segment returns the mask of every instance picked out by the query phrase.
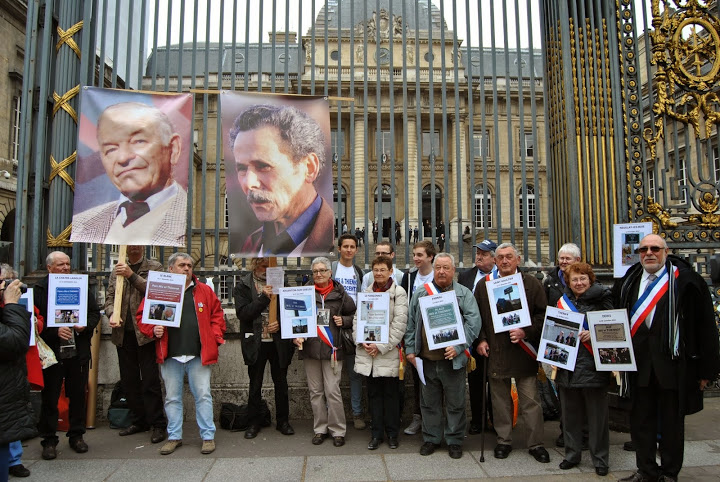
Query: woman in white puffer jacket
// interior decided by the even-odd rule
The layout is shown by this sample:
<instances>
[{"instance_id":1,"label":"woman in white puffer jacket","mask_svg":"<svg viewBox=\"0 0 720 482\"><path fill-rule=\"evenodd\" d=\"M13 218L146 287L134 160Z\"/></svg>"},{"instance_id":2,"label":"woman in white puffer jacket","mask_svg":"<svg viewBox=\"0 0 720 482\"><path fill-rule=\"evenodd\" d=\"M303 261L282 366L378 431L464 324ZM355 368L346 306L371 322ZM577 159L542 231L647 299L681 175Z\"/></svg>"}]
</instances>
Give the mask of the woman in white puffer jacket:
<instances>
[{"instance_id":1,"label":"woman in white puffer jacket","mask_svg":"<svg viewBox=\"0 0 720 482\"><path fill-rule=\"evenodd\" d=\"M374 282L365 292L387 292L389 296L389 334L388 343L358 343L356 351L355 371L367 377L368 398L372 417L372 431L368 449L373 450L378 448L386 433L390 449L397 449L400 418L400 407L399 398L400 390L399 369L401 358L399 345L402 340L406 330L408 310L408 301L406 291L391 279L392 268L392 259L387 256L377 256L372 263ZM357 340L358 314L362 311L358 309L353 322L353 336Z\"/></svg>"}]
</instances>

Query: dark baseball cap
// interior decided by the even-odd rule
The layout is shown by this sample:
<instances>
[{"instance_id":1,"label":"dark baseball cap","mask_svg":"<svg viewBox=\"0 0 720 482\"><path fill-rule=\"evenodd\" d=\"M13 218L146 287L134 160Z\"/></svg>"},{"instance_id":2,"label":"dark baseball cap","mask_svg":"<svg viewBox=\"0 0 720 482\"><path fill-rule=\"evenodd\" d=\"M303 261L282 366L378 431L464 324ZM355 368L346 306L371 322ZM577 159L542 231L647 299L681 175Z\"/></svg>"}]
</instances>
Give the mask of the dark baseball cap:
<instances>
[{"instance_id":1,"label":"dark baseball cap","mask_svg":"<svg viewBox=\"0 0 720 482\"><path fill-rule=\"evenodd\" d=\"M474 245L474 247L481 250L490 252L496 250L497 246L498 245L494 242L486 239L482 242L478 244Z\"/></svg>"}]
</instances>

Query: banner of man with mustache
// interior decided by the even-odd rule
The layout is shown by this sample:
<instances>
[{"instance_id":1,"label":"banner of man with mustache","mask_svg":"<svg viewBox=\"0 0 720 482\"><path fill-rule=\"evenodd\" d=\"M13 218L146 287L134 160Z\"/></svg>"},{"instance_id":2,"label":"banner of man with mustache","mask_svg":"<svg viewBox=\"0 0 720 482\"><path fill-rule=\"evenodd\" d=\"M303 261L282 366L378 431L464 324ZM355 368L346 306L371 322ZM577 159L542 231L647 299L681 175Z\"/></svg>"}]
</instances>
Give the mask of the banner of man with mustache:
<instances>
[{"instance_id":1,"label":"banner of man with mustache","mask_svg":"<svg viewBox=\"0 0 720 482\"><path fill-rule=\"evenodd\" d=\"M269 96L223 91L221 95L222 122L226 168L226 185L229 219L229 252L243 257L272 256L292 257L326 255L333 251L334 215L332 199L332 169L330 157L330 125L328 100L322 97L302 97L287 95L275 95Z\"/></svg>"}]
</instances>

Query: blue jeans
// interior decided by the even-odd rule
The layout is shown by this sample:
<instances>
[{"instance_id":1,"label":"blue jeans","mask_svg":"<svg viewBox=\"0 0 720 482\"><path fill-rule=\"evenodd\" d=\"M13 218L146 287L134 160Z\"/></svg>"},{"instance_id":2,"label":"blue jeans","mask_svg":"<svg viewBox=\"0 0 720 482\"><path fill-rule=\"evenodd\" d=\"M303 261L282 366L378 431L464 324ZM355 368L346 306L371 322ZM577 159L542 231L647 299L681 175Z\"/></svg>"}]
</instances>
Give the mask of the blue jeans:
<instances>
[{"instance_id":1,"label":"blue jeans","mask_svg":"<svg viewBox=\"0 0 720 482\"><path fill-rule=\"evenodd\" d=\"M351 407L354 416L361 416L363 412L362 393L362 384L364 376L356 372L354 368L355 364L355 355L351 355L345 354L344 359L344 363L347 368L348 377L349 379L351 399Z\"/></svg>"},{"instance_id":2,"label":"blue jeans","mask_svg":"<svg viewBox=\"0 0 720 482\"><path fill-rule=\"evenodd\" d=\"M21 462L23 451L22 445L21 441L13 441L15 442L10 442L9 447L9 467L22 464Z\"/></svg>"},{"instance_id":3,"label":"blue jeans","mask_svg":"<svg viewBox=\"0 0 720 482\"><path fill-rule=\"evenodd\" d=\"M186 363L181 363L172 358L168 358L160 366L162 377L165 385L166 393L164 406L168 422L168 440L182 440L183 408L183 389L184 375L187 373L189 387L195 401L196 419L202 440L213 440L216 428L213 419L213 405L210 385L211 367L202 365L200 357L196 357Z\"/></svg>"}]
</instances>

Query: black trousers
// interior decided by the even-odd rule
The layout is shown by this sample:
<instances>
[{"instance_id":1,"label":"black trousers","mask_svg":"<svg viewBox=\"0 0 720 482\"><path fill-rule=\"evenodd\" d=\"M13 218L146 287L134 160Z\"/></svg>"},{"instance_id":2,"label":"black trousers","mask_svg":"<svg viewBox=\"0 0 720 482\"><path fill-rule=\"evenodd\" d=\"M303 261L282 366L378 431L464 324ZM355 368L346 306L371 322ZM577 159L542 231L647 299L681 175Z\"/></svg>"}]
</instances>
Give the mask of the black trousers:
<instances>
[{"instance_id":1,"label":"black trousers","mask_svg":"<svg viewBox=\"0 0 720 482\"><path fill-rule=\"evenodd\" d=\"M259 415L262 397L262 389L264 373L267 362L270 362L271 375L274 384L276 415L276 426L289 421L289 402L287 376L287 366L284 367L280 366L277 350L274 342L261 342L256 362L252 365L248 365L248 373L250 380L249 388L248 411L249 419L251 424L261 425L261 421Z\"/></svg>"},{"instance_id":2,"label":"black trousers","mask_svg":"<svg viewBox=\"0 0 720 482\"><path fill-rule=\"evenodd\" d=\"M398 438L400 419L400 380L396 377L374 377L373 375L366 377L369 403L372 423L372 437L380 439L383 439L385 432L389 437Z\"/></svg>"},{"instance_id":3,"label":"black trousers","mask_svg":"<svg viewBox=\"0 0 720 482\"><path fill-rule=\"evenodd\" d=\"M56 434L58 422L58 402L63 381L65 381L65 393L69 400L69 428L67 435L71 440L80 437L85 433L86 417L86 390L88 381L89 365L89 360L79 361L77 357L66 359L61 359L54 365L43 370L44 386L42 393L42 403L41 414L38 426L39 433L42 438L42 445L57 445L59 440Z\"/></svg>"},{"instance_id":4,"label":"black trousers","mask_svg":"<svg viewBox=\"0 0 720 482\"><path fill-rule=\"evenodd\" d=\"M117 350L121 380L130 409L133 413L133 424L145 428L149 427L166 428L167 422L163 408L163 400L160 382L160 374L156 360L155 343L151 342L142 346L138 345L135 332L124 332L123 346L118 346Z\"/></svg>"},{"instance_id":5,"label":"black trousers","mask_svg":"<svg viewBox=\"0 0 720 482\"><path fill-rule=\"evenodd\" d=\"M631 437L636 449L636 461L638 469L643 475L654 479L662 475L670 476L676 478L682 467L684 450L684 415L680 415L679 408L679 391L663 389L657 380L655 374L651 372L650 381L647 387L632 386L631 391L632 402L631 411ZM657 436L658 430L660 434L659 450L661 457L661 466L657 465L656 458Z\"/></svg>"},{"instance_id":6,"label":"black trousers","mask_svg":"<svg viewBox=\"0 0 720 482\"><path fill-rule=\"evenodd\" d=\"M488 394L486 400L485 413L489 413L492 419L492 408L488 388L489 381L486 377L484 388L482 383L483 373L485 369L485 364L488 363L488 358L478 354L473 348L472 353L473 357L476 361L476 369L467 375L472 418L470 424L479 429L482 425L483 419L486 415L482 413L482 402L484 389Z\"/></svg>"}]
</instances>

